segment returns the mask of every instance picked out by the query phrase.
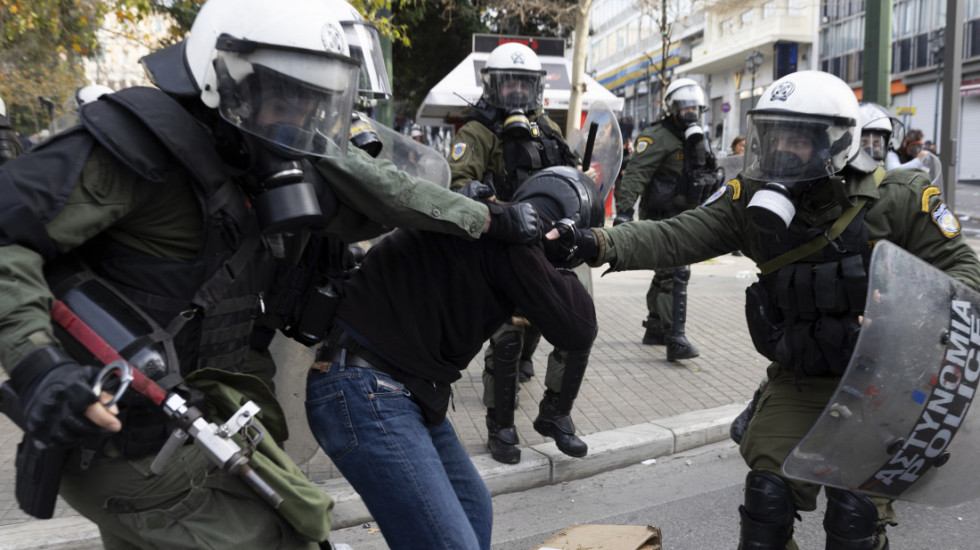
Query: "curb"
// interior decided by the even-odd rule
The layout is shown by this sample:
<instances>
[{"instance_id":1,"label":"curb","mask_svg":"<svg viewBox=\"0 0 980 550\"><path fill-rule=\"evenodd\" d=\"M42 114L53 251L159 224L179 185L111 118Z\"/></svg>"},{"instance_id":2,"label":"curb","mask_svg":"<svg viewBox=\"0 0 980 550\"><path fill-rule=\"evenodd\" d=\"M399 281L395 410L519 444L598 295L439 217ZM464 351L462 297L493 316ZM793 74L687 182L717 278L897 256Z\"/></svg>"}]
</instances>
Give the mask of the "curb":
<instances>
[{"instance_id":1,"label":"curb","mask_svg":"<svg viewBox=\"0 0 980 550\"><path fill-rule=\"evenodd\" d=\"M521 462L515 465L507 465L496 462L487 453L470 457L493 496L590 477L596 474L625 467L646 460L669 455L728 439L729 425L744 408L747 401L715 408L692 412L640 424L582 436L590 450L586 458L576 459L562 454L553 442L525 447ZM47 520L30 521L0 528L0 548L7 550L77 550L102 549L98 528L84 517L74 516ZM315 483L335 499L332 529L342 529L373 521L360 497L342 477Z\"/></svg>"}]
</instances>

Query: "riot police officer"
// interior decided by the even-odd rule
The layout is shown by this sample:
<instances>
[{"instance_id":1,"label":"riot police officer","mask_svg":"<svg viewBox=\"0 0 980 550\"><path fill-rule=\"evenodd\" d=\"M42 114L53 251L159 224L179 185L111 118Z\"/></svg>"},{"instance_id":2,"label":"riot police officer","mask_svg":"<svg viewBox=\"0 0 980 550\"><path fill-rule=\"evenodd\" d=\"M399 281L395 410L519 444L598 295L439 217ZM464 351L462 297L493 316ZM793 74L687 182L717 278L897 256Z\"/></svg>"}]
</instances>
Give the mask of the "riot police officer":
<instances>
[{"instance_id":1,"label":"riot police officer","mask_svg":"<svg viewBox=\"0 0 980 550\"><path fill-rule=\"evenodd\" d=\"M634 205L639 196L639 219L666 219L698 206L715 187L715 160L699 122L706 107L704 92L694 80L683 78L674 81L667 87L661 119L642 131L635 142L633 155L621 182L614 191L617 213L614 226L634 218ZM656 270L647 294L648 317L643 323L645 330L642 342L647 345L666 345L666 360L673 361L698 357L699 351L686 337L687 284L690 278L690 265L676 267L660 267Z\"/></svg>"},{"instance_id":2,"label":"riot police officer","mask_svg":"<svg viewBox=\"0 0 980 550\"><path fill-rule=\"evenodd\" d=\"M518 43L507 43L493 49L481 71L483 94L454 138L449 157L453 189L470 189L477 182L499 201L509 201L518 187L531 175L544 168L554 166L578 166L581 162L566 144L558 126L543 111L543 96L546 74L536 54L528 47ZM484 403L487 408L488 447L494 459L506 463L517 463L521 459L513 413L518 381L525 381L535 374L531 358L541 338L540 331L523 320L518 311L514 320L503 325L491 338L485 355L484 388ZM562 355L559 349L549 354L545 385L556 393L561 383ZM584 456L587 450L586 444L575 436L566 434L558 440L559 449L573 456Z\"/></svg>"},{"instance_id":3,"label":"riot police officer","mask_svg":"<svg viewBox=\"0 0 980 550\"><path fill-rule=\"evenodd\" d=\"M7 115L5 103L0 97L0 165L19 156L23 152L21 142L17 133L10 125Z\"/></svg>"},{"instance_id":4,"label":"riot police officer","mask_svg":"<svg viewBox=\"0 0 980 550\"><path fill-rule=\"evenodd\" d=\"M348 126L358 83L358 62L350 57L344 33L332 10L319 1L210 0L202 7L186 40L142 59L156 88L129 88L81 106L80 124L0 168L0 269L6 274L0 282L0 359L24 408L25 426L31 436L68 453L61 474L60 493L71 506L98 525L106 547L216 547L311 548L327 541L332 501L304 475L275 443L284 439L282 412L262 378L241 374L255 319L267 315L263 297L277 263L302 257L307 230L351 241L380 234L389 225L408 225L473 239L484 233L513 241L533 240L539 232L533 208L481 204L399 171L347 146ZM256 422L269 437L249 441L249 466L284 499L276 511L238 478L213 465L198 445L174 446L171 466L154 475L151 465L174 425L152 402L128 391L116 407L106 408L93 392L94 360L54 326L50 318L53 299L95 292L109 301L77 299L79 315L88 316L95 331L129 339L118 351L162 386L212 414L227 415L249 400L262 408Z\"/></svg>"},{"instance_id":5,"label":"riot police officer","mask_svg":"<svg viewBox=\"0 0 980 550\"><path fill-rule=\"evenodd\" d=\"M859 107L852 90L836 76L816 71L800 71L774 81L749 113L745 170L713 194L702 207L685 212L668 221L630 223L608 229L577 232L576 253L594 265L608 262L614 271L698 262L739 249L760 266L760 279L747 290L747 321L756 350L772 361L767 370L768 381L739 448L750 470L745 481L745 503L741 508L741 549L790 548L796 512L814 510L820 486L784 477L780 469L784 458L815 422L835 390L855 344L867 293L870 253L876 242L885 238L975 289L980 288L980 260L961 234L958 220L922 172L910 170L885 171L860 152ZM827 511L823 522L828 548L878 550L887 547L886 526L897 524L890 501L856 492L827 488Z\"/></svg>"}]
</instances>

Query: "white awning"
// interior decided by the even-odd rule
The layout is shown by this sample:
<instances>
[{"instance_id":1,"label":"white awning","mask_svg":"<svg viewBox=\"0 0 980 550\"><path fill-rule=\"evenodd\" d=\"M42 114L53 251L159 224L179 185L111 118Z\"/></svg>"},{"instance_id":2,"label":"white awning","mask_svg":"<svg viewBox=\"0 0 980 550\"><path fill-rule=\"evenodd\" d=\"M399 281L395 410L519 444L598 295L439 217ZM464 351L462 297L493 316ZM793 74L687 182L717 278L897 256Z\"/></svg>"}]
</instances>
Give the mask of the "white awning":
<instances>
[{"instance_id":1,"label":"white awning","mask_svg":"<svg viewBox=\"0 0 980 550\"><path fill-rule=\"evenodd\" d=\"M476 104L482 93L482 85L480 79L480 70L484 65L489 54L484 52L475 52L470 54L445 77L430 90L418 111L416 117L416 123L426 126L451 125L463 121L463 113L468 104ZM567 111L569 103L571 62L564 57L548 56L539 56L542 66L547 72L544 96L544 106L547 111ZM624 104L624 99L617 97L586 74L584 80L586 88L582 101L582 109L585 113L593 102L602 101L614 111L621 112ZM561 120L566 117L562 113Z\"/></svg>"}]
</instances>

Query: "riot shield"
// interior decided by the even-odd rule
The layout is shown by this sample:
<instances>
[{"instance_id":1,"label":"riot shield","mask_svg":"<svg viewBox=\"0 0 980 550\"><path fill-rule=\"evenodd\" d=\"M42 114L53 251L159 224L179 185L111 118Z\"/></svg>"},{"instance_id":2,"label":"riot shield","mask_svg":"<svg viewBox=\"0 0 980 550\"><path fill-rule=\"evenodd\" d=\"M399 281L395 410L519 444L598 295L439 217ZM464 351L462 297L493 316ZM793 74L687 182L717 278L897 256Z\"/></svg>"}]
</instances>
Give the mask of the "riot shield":
<instances>
[{"instance_id":1,"label":"riot shield","mask_svg":"<svg viewBox=\"0 0 980 550\"><path fill-rule=\"evenodd\" d=\"M980 456L979 413L970 406L980 379L980 294L893 244L883 240L875 246L871 260L869 290L861 333L845 374L821 416L783 462L782 470L789 478L857 491L873 496L912 501L937 506L952 506L980 496L980 478L975 471L975 459Z\"/></svg>"},{"instance_id":2,"label":"riot shield","mask_svg":"<svg viewBox=\"0 0 980 550\"><path fill-rule=\"evenodd\" d=\"M311 459L319 448L318 444L310 430L305 411L306 385L307 373L314 361L314 350L278 333L277 333L268 349L276 364L276 374L274 378L277 398L284 412L289 432L289 437L284 444L285 451L298 465L302 466Z\"/></svg>"},{"instance_id":3,"label":"riot shield","mask_svg":"<svg viewBox=\"0 0 980 550\"><path fill-rule=\"evenodd\" d=\"M569 135L568 143L570 148L584 158L590 125L595 122L598 127L592 151L590 166L597 171L596 182L604 203L612 191L622 163L622 137L619 124L613 111L602 101L592 103L581 129L574 131Z\"/></svg>"},{"instance_id":4,"label":"riot shield","mask_svg":"<svg viewBox=\"0 0 980 550\"><path fill-rule=\"evenodd\" d=\"M724 184L730 180L735 178L744 168L744 153L737 155L730 155L716 159L719 184Z\"/></svg>"},{"instance_id":5,"label":"riot shield","mask_svg":"<svg viewBox=\"0 0 980 550\"><path fill-rule=\"evenodd\" d=\"M922 169L927 172L932 185L940 189L942 195L944 195L942 168L939 157L931 153L927 152L922 159Z\"/></svg>"},{"instance_id":6,"label":"riot shield","mask_svg":"<svg viewBox=\"0 0 980 550\"><path fill-rule=\"evenodd\" d=\"M383 147L377 158L391 161L401 170L415 176L435 183L445 188L449 188L451 177L450 168L445 158L435 149L402 134L369 117L363 116L364 120L368 122L382 143Z\"/></svg>"}]
</instances>

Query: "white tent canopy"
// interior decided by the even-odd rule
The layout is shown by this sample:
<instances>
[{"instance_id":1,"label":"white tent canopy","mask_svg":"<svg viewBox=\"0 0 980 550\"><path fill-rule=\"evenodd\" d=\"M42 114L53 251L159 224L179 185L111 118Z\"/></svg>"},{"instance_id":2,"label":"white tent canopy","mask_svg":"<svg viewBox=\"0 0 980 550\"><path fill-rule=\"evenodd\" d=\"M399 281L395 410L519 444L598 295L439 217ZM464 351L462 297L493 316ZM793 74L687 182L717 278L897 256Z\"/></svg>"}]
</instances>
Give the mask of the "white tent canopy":
<instances>
[{"instance_id":1,"label":"white tent canopy","mask_svg":"<svg viewBox=\"0 0 980 550\"><path fill-rule=\"evenodd\" d=\"M463 113L468 104L476 104L482 93L482 86L480 78L480 69L484 66L489 53L483 52L475 52L470 54L435 86L430 90L416 114L416 123L427 126L434 126L454 124L463 121ZM552 117L563 121L569 105L571 63L567 58L556 56L539 56L542 66L547 72L545 89L543 98L546 111L553 112L562 112L560 116ZM621 112L625 101L614 95L586 74L584 80L586 89L582 101L582 109L585 113L593 102L602 101L614 111Z\"/></svg>"}]
</instances>

